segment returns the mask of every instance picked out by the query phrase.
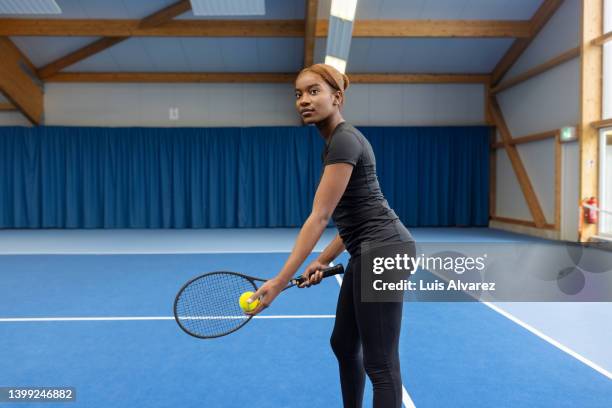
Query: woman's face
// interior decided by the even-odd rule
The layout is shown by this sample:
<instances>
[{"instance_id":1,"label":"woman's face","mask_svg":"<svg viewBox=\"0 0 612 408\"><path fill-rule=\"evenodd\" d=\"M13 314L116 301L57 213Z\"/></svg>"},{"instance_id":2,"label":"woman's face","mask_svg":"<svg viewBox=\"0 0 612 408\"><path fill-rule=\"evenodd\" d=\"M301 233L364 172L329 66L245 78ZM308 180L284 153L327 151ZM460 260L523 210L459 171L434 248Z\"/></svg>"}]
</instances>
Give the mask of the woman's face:
<instances>
[{"instance_id":1,"label":"woman's face","mask_svg":"<svg viewBox=\"0 0 612 408\"><path fill-rule=\"evenodd\" d=\"M295 83L296 109L301 118L305 124L311 124L320 122L326 119L337 111L340 103L340 93L327 84L318 74L307 71L298 76Z\"/></svg>"}]
</instances>

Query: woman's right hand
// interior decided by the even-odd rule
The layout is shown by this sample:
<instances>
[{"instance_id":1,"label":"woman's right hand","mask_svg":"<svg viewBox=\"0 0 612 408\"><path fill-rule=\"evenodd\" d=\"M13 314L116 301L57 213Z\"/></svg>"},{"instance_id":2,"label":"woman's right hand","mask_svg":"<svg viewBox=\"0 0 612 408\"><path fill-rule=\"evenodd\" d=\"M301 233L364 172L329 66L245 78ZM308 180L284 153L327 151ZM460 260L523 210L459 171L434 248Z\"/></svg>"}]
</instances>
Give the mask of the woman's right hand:
<instances>
[{"instance_id":1,"label":"woman's right hand","mask_svg":"<svg viewBox=\"0 0 612 408\"><path fill-rule=\"evenodd\" d=\"M305 279L304 283L298 285L299 288L306 288L312 285L319 284L323 278L323 274L322 270L328 268L330 264L324 264L317 260L316 260L309 264L302 275Z\"/></svg>"}]
</instances>

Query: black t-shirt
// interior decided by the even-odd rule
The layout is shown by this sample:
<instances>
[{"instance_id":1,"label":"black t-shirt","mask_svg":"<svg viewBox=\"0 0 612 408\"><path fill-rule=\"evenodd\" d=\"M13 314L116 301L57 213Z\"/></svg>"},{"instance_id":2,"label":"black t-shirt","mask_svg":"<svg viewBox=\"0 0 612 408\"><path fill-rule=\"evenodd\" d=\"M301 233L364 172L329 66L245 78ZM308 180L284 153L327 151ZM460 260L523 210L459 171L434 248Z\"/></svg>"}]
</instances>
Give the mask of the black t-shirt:
<instances>
[{"instance_id":1,"label":"black t-shirt","mask_svg":"<svg viewBox=\"0 0 612 408\"><path fill-rule=\"evenodd\" d=\"M352 174L346 189L335 210L332 217L347 250L353 256L360 254L362 242L404 242L413 240L408 231L400 222L397 215L389 206L381 191L377 178L375 157L371 145L361 132L346 122L342 122L335 129L332 135L327 142L323 156L324 165L339 163L348 163L354 166Z\"/></svg>"}]
</instances>

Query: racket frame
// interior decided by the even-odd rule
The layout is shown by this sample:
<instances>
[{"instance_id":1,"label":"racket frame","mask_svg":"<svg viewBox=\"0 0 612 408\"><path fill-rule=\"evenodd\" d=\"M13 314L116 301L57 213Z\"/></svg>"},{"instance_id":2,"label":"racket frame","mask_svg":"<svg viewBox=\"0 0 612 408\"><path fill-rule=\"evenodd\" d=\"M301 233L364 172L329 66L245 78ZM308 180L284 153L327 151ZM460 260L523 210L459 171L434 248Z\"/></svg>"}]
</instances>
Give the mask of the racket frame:
<instances>
[{"instance_id":1,"label":"racket frame","mask_svg":"<svg viewBox=\"0 0 612 408\"><path fill-rule=\"evenodd\" d=\"M218 335L206 336L199 335L188 330L181 322L179 318L177 309L179 300L184 290L197 280L217 274L226 274L238 276L250 282L253 286L254 291L259 290L255 282L261 282L265 283L268 280L250 276L241 273L229 271L215 271L199 275L187 281L179 290L175 298L173 305L173 312L175 320L181 329L186 333L191 336L202 339L211 339L225 336L238 330L248 323L254 316L244 314L247 318L239 325L235 328L231 330ZM342 264L339 264L322 270L323 272L323 278L344 273L344 268ZM303 276L300 275L291 279L286 287L282 289L282 291L298 285L304 281Z\"/></svg>"}]
</instances>

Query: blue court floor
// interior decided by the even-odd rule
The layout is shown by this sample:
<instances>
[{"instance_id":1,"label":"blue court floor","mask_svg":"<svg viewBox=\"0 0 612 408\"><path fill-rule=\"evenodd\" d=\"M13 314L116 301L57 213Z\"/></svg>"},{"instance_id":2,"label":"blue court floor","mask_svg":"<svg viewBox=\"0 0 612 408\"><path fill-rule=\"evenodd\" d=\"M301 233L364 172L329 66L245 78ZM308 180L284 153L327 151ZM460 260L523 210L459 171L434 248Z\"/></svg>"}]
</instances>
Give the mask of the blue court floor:
<instances>
[{"instance_id":1,"label":"blue court floor","mask_svg":"<svg viewBox=\"0 0 612 408\"><path fill-rule=\"evenodd\" d=\"M266 230L192 234L142 232L142 239L134 232L106 231L97 236L90 230L77 241L78 231L42 231L0 231L1 250L0 269L0 386L75 386L78 401L48 406L85 407L248 407L338 407L342 406L336 362L329 345L340 281L331 278L316 287L285 291L262 316L232 335L214 340L198 340L183 333L172 319L172 303L179 288L189 278L212 270L230 270L270 278L280 269L293 242L296 230ZM523 321L554 338L598 366L600 371L482 303L409 303L405 304L400 354L406 406L432 407L611 407L612 397L610 334L610 304L589 305L593 316L581 316L579 331L591 330L591 336L566 336L560 331L576 332L576 320L556 318L537 305L545 318L539 320L523 305L517 308ZM488 229L440 230L414 230L416 240L516 240L525 238ZM181 253L177 241L188 246L193 253ZM368 388L364 406L371 406L371 393ZM334 234L330 230L322 241L323 246ZM343 254L338 261L346 264L347 256Z\"/></svg>"}]
</instances>

